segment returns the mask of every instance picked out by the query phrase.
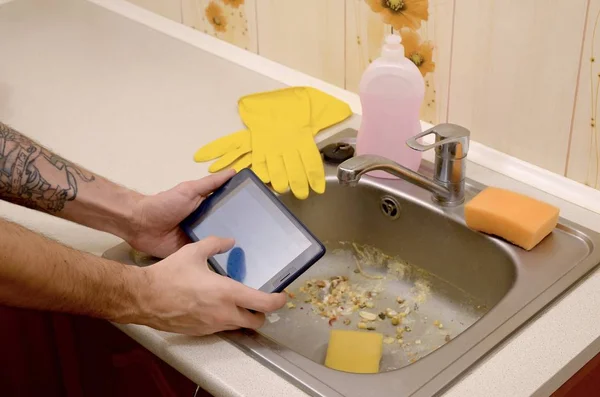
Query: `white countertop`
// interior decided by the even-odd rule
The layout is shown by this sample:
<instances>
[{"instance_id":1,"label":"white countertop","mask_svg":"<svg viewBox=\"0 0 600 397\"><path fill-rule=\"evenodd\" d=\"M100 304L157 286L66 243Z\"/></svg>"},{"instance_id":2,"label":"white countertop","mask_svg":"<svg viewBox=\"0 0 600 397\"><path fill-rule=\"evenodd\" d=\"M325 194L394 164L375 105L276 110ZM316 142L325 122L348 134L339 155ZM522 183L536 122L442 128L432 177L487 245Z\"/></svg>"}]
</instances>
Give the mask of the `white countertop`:
<instances>
[{"instance_id":1,"label":"white countertop","mask_svg":"<svg viewBox=\"0 0 600 397\"><path fill-rule=\"evenodd\" d=\"M186 27L115 0L94 0L146 22L142 24L85 0L15 0L0 7L0 119L62 155L116 182L146 193L151 193L172 187L178 182L207 175L207 164L197 164L191 159L195 150L213 139L242 127L236 112L236 101L241 95L282 87L292 81L325 87L357 108L357 96L299 74L290 75L286 68L279 69L251 54L247 54ZM563 382L600 350L600 274L595 272L473 369L444 395L449 396L514 396L545 395ZM302 396L303 392L218 336L195 338L155 331L146 327L129 325L118 327L215 396ZM0 201L0 215L21 223L74 247L98 254L121 242L118 238ZM510 188L558 205L562 216L600 232L600 215L471 162L468 166L468 177L486 184ZM326 132L325 136L349 126L358 127L359 115ZM514 178L524 180L517 167L513 167ZM562 189L572 194L571 183L565 182ZM171 31L172 36L162 33L149 26ZM578 202L593 201L592 193ZM561 185L554 180L554 191L559 192Z\"/></svg>"}]
</instances>

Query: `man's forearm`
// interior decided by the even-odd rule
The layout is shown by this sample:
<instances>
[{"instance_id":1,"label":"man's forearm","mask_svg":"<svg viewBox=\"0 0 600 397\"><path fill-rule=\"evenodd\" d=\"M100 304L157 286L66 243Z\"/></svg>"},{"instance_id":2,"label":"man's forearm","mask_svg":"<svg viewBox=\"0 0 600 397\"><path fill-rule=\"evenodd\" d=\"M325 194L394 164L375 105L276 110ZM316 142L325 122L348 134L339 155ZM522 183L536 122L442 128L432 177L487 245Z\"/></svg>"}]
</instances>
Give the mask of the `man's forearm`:
<instances>
[{"instance_id":1,"label":"man's forearm","mask_svg":"<svg viewBox=\"0 0 600 397\"><path fill-rule=\"evenodd\" d=\"M94 174L54 153L0 121L0 199L30 208L52 214L93 228L111 233L124 238L128 235L132 222L130 218L132 205L141 195Z\"/></svg>"},{"instance_id":2,"label":"man's forearm","mask_svg":"<svg viewBox=\"0 0 600 397\"><path fill-rule=\"evenodd\" d=\"M141 317L144 291L142 289L149 286L142 268L128 266L74 250L44 237L20 226L4 220L0 220L0 304L42 310L58 311L91 316L118 322L134 322Z\"/></svg>"}]
</instances>

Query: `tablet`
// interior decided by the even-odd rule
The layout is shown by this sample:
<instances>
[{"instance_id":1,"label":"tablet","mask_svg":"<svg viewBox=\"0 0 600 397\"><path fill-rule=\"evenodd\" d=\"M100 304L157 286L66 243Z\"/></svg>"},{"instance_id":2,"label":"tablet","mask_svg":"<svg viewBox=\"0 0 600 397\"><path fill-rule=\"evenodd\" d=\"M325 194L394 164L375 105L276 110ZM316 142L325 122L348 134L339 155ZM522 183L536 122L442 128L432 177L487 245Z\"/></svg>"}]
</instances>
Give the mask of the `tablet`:
<instances>
[{"instance_id":1,"label":"tablet","mask_svg":"<svg viewBox=\"0 0 600 397\"><path fill-rule=\"evenodd\" d=\"M287 208L269 188L249 169L243 169L203 201L200 206L181 223L181 228L194 242L210 236L214 236L235 239L235 245L231 250L208 259L210 265L218 273L238 281L250 287L266 292L280 292L325 254L325 247Z\"/></svg>"}]
</instances>

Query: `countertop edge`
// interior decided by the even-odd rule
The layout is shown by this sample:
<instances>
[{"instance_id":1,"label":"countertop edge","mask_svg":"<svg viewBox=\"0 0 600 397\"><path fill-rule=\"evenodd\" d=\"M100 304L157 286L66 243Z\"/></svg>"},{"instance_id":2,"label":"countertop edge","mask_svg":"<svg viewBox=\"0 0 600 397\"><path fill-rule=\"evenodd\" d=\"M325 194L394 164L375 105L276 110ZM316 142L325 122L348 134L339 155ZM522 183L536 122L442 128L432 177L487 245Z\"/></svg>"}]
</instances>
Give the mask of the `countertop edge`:
<instances>
[{"instance_id":1,"label":"countertop edge","mask_svg":"<svg viewBox=\"0 0 600 397\"><path fill-rule=\"evenodd\" d=\"M554 392L574 375L584 366L597 355L600 348L600 336L589 345L570 361L558 372L551 378L541 385L531 397L543 397L551 395Z\"/></svg>"}]
</instances>

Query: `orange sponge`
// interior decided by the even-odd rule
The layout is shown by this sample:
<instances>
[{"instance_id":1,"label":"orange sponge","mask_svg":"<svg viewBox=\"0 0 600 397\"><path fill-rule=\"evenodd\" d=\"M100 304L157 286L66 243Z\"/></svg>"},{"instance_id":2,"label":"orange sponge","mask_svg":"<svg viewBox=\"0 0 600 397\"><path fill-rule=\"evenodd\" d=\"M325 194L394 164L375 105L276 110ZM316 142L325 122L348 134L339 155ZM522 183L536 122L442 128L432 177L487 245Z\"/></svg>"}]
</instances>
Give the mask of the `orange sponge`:
<instances>
[{"instance_id":1,"label":"orange sponge","mask_svg":"<svg viewBox=\"0 0 600 397\"><path fill-rule=\"evenodd\" d=\"M382 346L383 334L372 332L364 332L352 330L335 329L330 332L330 337L325 362L325 366L337 370L354 373L377 373L379 370L380 360L382 356Z\"/></svg>"},{"instance_id":2,"label":"orange sponge","mask_svg":"<svg viewBox=\"0 0 600 397\"><path fill-rule=\"evenodd\" d=\"M487 187L465 205L465 218L468 228L500 237L526 250L531 250L545 238L557 226L559 215L559 209L549 204L518 193L503 189L492 187Z\"/></svg>"}]
</instances>

